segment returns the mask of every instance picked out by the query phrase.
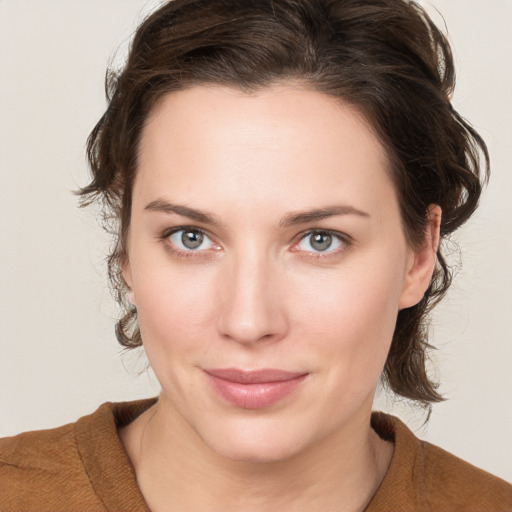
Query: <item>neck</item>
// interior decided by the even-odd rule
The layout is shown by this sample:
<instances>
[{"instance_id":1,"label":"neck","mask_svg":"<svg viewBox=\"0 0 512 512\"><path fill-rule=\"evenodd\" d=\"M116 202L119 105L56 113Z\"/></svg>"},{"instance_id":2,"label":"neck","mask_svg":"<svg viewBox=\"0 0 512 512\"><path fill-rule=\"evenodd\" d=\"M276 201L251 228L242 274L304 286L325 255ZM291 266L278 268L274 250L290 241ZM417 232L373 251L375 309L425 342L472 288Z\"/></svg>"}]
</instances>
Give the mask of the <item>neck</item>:
<instances>
[{"instance_id":1,"label":"neck","mask_svg":"<svg viewBox=\"0 0 512 512\"><path fill-rule=\"evenodd\" d=\"M268 462L257 462L229 460L213 452L186 423L180 415L167 409L161 400L121 432L121 438L134 466L140 488L151 510L157 512L172 510L191 511L204 510L228 512L232 510L257 511L289 511L320 510L355 511L364 510L384 476L391 459L393 446L383 440L370 428L370 411L342 430L330 435L299 453L284 460Z\"/></svg>"}]
</instances>

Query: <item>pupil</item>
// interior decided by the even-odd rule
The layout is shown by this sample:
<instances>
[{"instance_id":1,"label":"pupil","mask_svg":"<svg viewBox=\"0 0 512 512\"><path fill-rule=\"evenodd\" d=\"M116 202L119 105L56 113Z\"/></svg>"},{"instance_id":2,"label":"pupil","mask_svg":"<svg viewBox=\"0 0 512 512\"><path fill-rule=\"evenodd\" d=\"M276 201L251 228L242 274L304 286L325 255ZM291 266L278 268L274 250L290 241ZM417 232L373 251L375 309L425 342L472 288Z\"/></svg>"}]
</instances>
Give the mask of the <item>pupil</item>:
<instances>
[{"instance_id":1,"label":"pupil","mask_svg":"<svg viewBox=\"0 0 512 512\"><path fill-rule=\"evenodd\" d=\"M196 249L202 244L203 240L203 234L199 232L193 231L186 231L188 232L183 232L182 237L182 242L185 247L191 249Z\"/></svg>"},{"instance_id":2,"label":"pupil","mask_svg":"<svg viewBox=\"0 0 512 512\"><path fill-rule=\"evenodd\" d=\"M319 251L324 251L330 247L332 243L332 236L326 233L318 233L312 236L311 246L316 250Z\"/></svg>"}]
</instances>

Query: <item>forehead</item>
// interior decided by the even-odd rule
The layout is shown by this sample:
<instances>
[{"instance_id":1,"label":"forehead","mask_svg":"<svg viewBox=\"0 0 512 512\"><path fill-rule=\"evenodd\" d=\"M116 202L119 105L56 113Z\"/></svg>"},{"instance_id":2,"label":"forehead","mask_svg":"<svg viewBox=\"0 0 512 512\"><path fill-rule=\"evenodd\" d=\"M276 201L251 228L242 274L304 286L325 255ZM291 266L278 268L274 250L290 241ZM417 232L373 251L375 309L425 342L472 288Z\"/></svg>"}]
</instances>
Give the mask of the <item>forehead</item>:
<instances>
[{"instance_id":1,"label":"forehead","mask_svg":"<svg viewBox=\"0 0 512 512\"><path fill-rule=\"evenodd\" d=\"M319 202L360 202L361 208L388 195L394 200L385 151L365 119L356 109L322 93L282 84L264 89L252 94L220 86L196 87L169 94L161 100L148 118L141 137L134 201L142 196L148 201L169 193L170 199L191 202L199 199L209 205L217 198L227 204L231 201L241 207L269 207L277 202L285 208L294 209L317 206Z\"/></svg>"}]
</instances>

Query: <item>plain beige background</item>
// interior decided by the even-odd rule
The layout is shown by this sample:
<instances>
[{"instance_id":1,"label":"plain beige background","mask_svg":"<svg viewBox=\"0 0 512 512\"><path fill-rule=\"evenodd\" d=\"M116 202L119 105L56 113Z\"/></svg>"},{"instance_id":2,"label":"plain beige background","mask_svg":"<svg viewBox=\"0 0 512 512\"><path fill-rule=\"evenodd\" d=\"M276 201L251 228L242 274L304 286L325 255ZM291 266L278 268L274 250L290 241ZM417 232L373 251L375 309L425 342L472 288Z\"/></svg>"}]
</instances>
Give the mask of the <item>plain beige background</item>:
<instances>
[{"instance_id":1,"label":"plain beige background","mask_svg":"<svg viewBox=\"0 0 512 512\"><path fill-rule=\"evenodd\" d=\"M120 60L138 20L158 2L143 0L0 0L0 385L0 436L63 424L93 411L100 403L155 395L159 390L154 378L143 371L145 363L141 354L122 355L112 330L117 313L106 286L104 259L109 242L96 223L94 211L79 211L72 190L86 183L85 139L104 109L103 79L107 61L116 54ZM508 0L433 0L427 4L437 22L442 22L434 7L443 13L454 48L459 80L454 104L485 137L490 149L494 173L477 216L456 236L462 252L463 266L450 293L434 317L432 341L439 349L433 357L448 401L435 406L429 424L422 426L424 415L402 404L393 405L381 395L376 404L400 415L419 435L512 482L512 336L510 327L512 312L512 99L512 2Z\"/></svg>"}]
</instances>

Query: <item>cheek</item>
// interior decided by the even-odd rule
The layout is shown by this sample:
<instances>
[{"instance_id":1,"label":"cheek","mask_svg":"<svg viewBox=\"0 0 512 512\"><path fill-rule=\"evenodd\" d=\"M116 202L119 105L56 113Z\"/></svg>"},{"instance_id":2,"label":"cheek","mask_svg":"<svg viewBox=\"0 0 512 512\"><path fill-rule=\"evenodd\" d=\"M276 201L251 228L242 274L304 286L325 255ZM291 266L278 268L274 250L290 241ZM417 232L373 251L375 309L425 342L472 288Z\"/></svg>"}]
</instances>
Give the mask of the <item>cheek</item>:
<instances>
[{"instance_id":1,"label":"cheek","mask_svg":"<svg viewBox=\"0 0 512 512\"><path fill-rule=\"evenodd\" d=\"M138 276L136 292L137 300L138 319L145 352L149 362L163 390L172 398L172 402L179 408L185 407L186 399L194 388L195 384L191 369L204 359L212 339L208 326L212 316L212 309L215 299L208 272L201 272L201 279L185 270L176 270L166 264L159 273L157 266L146 266L143 273Z\"/></svg>"},{"instance_id":2,"label":"cheek","mask_svg":"<svg viewBox=\"0 0 512 512\"><path fill-rule=\"evenodd\" d=\"M158 265L145 265L141 273L134 277L134 285L137 302L138 318L142 336L148 357L155 351L166 350L178 351L186 349L194 344L194 340L203 339L205 327L212 317L215 300L214 277L208 270L194 271L179 269L172 269L167 263L160 272Z\"/></svg>"},{"instance_id":3,"label":"cheek","mask_svg":"<svg viewBox=\"0 0 512 512\"><path fill-rule=\"evenodd\" d=\"M384 269L377 266L365 265L359 268L348 268L342 272L337 272L320 280L303 280L301 286L297 287L295 316L294 321L300 334L316 345L317 353L340 361L343 371L352 375L361 371L363 367L369 372L372 367L379 375L386 359L396 322L402 279L401 275L394 269Z\"/></svg>"}]
</instances>

